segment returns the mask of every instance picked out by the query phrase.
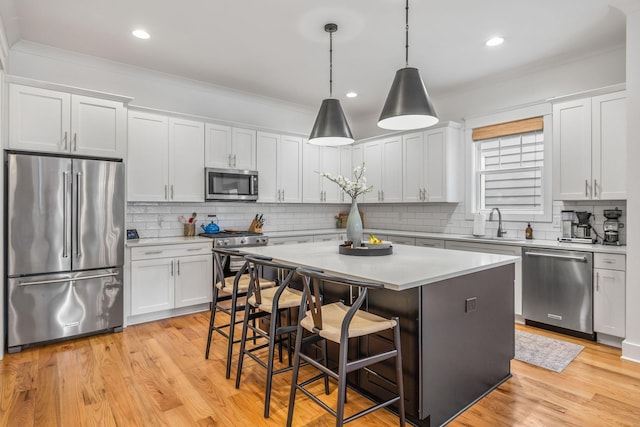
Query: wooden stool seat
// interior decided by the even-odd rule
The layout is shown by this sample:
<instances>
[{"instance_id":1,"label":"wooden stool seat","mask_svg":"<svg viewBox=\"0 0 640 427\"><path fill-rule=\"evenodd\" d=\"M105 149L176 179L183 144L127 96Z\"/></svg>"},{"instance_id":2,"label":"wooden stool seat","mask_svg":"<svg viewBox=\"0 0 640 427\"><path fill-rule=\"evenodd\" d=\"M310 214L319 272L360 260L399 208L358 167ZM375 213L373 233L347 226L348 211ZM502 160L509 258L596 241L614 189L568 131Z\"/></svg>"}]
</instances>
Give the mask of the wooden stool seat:
<instances>
[{"instance_id":1,"label":"wooden stool seat","mask_svg":"<svg viewBox=\"0 0 640 427\"><path fill-rule=\"evenodd\" d=\"M257 304L255 293L248 298L249 304L263 311L270 313L272 312L274 297L278 290L277 286L265 289L261 291L261 303ZM281 309L296 307L300 306L302 296L302 292L298 290L287 288L285 288L279 296L278 301L278 308ZM262 281L259 282L262 286Z\"/></svg>"},{"instance_id":2,"label":"wooden stool seat","mask_svg":"<svg viewBox=\"0 0 640 427\"><path fill-rule=\"evenodd\" d=\"M317 333L322 337L338 344L341 342L341 328L347 314L351 307L346 306L341 302L337 302L322 306L322 320L323 322L321 330L315 330L313 318L311 311L307 311L306 315L300 322L302 327L311 332ZM349 325L348 332L348 338L363 336L393 328L396 326L397 322L393 319L386 319L382 317L359 309L355 314Z\"/></svg>"}]
</instances>

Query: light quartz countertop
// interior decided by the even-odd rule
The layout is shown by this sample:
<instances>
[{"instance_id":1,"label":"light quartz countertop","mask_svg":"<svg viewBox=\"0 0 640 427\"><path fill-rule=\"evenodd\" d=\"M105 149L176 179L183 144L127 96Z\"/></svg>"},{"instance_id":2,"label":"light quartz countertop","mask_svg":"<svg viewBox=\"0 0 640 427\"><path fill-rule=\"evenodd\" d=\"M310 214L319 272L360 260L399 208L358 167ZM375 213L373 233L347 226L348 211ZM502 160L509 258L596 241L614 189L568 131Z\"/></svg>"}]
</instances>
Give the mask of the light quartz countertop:
<instances>
[{"instance_id":1,"label":"light quartz countertop","mask_svg":"<svg viewBox=\"0 0 640 427\"><path fill-rule=\"evenodd\" d=\"M208 243L212 245L213 241L209 238L197 236L192 236L188 237L184 236L177 236L175 237L149 238L143 239L135 239L126 241L126 246L129 247L155 246L160 245L167 245L204 243Z\"/></svg>"},{"instance_id":2,"label":"light quartz countertop","mask_svg":"<svg viewBox=\"0 0 640 427\"><path fill-rule=\"evenodd\" d=\"M554 240L548 240L534 239L530 240L522 239L511 239L513 238L500 239L489 236L476 237L471 235L464 235L441 233L434 233L380 229L364 229L363 233L366 234L370 233L383 235L398 236L414 238L424 238L476 243L498 244L515 246L573 250L578 250L592 252L622 254L626 254L626 246L613 246L598 244L588 244L561 242ZM285 231L279 231L275 232L267 231L264 234L270 237L280 237L335 234L345 234L347 229L337 229L332 229L299 230ZM393 242L392 236L389 240Z\"/></svg>"},{"instance_id":3,"label":"light quartz countertop","mask_svg":"<svg viewBox=\"0 0 640 427\"><path fill-rule=\"evenodd\" d=\"M502 266L516 262L520 257L493 254L401 245L393 246L393 254L382 256L355 256L338 254L339 241L331 241L274 246L252 247L242 248L243 252L271 257L281 262L320 269L328 273L346 276L367 281L383 283L387 289L404 290L467 274Z\"/></svg>"}]
</instances>

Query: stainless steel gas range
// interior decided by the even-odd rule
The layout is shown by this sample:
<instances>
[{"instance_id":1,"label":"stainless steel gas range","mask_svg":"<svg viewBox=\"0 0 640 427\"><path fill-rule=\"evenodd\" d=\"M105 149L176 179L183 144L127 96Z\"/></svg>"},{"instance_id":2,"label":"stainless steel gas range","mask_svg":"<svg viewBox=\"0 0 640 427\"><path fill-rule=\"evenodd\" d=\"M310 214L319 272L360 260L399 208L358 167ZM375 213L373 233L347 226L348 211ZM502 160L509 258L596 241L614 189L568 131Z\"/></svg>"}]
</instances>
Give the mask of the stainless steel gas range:
<instances>
[{"instance_id":1,"label":"stainless steel gas range","mask_svg":"<svg viewBox=\"0 0 640 427\"><path fill-rule=\"evenodd\" d=\"M247 231L240 231L236 232L201 233L198 235L213 239L213 248L232 248L241 250L242 247L257 246L267 246L269 241L269 237L259 233ZM244 258L240 256L238 257L230 257L223 267L225 277L233 276L237 271L241 269L244 262Z\"/></svg>"},{"instance_id":2,"label":"stainless steel gas range","mask_svg":"<svg viewBox=\"0 0 640 427\"><path fill-rule=\"evenodd\" d=\"M200 236L214 239L213 240L213 246L216 248L238 248L252 246L264 246L268 245L269 239L268 237L260 233L245 231L240 231L238 232L201 233Z\"/></svg>"}]
</instances>

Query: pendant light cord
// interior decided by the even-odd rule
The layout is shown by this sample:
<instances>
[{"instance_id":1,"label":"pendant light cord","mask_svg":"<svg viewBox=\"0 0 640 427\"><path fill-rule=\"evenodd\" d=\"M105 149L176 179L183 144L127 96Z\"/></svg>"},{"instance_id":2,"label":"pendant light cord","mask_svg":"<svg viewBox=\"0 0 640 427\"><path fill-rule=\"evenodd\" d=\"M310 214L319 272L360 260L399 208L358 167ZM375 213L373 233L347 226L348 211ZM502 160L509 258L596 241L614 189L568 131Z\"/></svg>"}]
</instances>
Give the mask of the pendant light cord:
<instances>
[{"instance_id":1,"label":"pendant light cord","mask_svg":"<svg viewBox=\"0 0 640 427\"><path fill-rule=\"evenodd\" d=\"M406 34L406 38L405 51L406 51L405 55L406 67L408 67L408 61L409 41L409 21L408 23L409 15L409 0L406 0L406 9L405 7L406 13L406 28L405 26Z\"/></svg>"},{"instance_id":2,"label":"pendant light cord","mask_svg":"<svg viewBox=\"0 0 640 427\"><path fill-rule=\"evenodd\" d=\"M329 49L330 57L329 77L329 80L330 98L332 98L332 51L333 53L332 44L332 39L333 31L329 31L330 37L330 51Z\"/></svg>"}]
</instances>

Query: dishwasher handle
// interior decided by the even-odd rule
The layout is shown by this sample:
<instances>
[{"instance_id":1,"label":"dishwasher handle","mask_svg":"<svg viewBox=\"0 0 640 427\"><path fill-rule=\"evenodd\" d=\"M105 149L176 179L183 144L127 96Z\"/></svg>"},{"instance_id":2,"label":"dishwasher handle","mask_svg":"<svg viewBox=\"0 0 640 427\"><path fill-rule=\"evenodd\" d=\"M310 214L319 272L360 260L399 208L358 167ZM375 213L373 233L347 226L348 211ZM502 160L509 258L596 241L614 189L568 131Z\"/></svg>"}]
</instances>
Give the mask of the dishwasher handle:
<instances>
[{"instance_id":1,"label":"dishwasher handle","mask_svg":"<svg viewBox=\"0 0 640 427\"><path fill-rule=\"evenodd\" d=\"M564 255L552 253L540 252L525 252L524 255L529 256L533 256L553 258L560 259L570 260L583 262L587 262L588 260L587 256L582 256Z\"/></svg>"}]
</instances>

